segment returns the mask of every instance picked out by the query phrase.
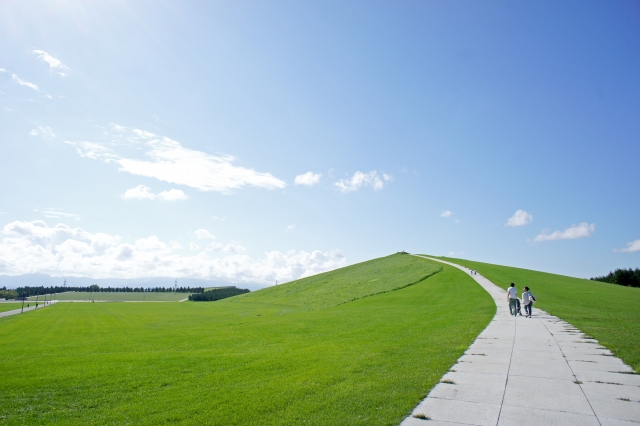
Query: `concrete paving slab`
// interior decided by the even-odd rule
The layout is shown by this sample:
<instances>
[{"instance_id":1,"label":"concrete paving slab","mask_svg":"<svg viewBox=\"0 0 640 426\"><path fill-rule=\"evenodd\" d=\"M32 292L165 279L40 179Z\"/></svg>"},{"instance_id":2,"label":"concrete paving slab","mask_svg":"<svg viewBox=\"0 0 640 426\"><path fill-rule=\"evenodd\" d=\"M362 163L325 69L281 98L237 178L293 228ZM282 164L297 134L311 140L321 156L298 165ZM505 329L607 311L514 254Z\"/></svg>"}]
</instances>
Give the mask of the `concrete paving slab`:
<instances>
[{"instance_id":1,"label":"concrete paving slab","mask_svg":"<svg viewBox=\"0 0 640 426\"><path fill-rule=\"evenodd\" d=\"M502 380L496 381L487 380L479 381L456 382L454 384L439 383L429 394L429 398L434 398L493 404L501 405L504 391L504 385L508 376L492 375Z\"/></svg>"},{"instance_id":2,"label":"concrete paving slab","mask_svg":"<svg viewBox=\"0 0 640 426\"><path fill-rule=\"evenodd\" d=\"M586 397L578 385L568 380L560 380L528 377L519 380L510 376L505 393L503 406L512 406L534 408L543 408L547 410L566 412L589 415L593 415L593 411Z\"/></svg>"},{"instance_id":3,"label":"concrete paving slab","mask_svg":"<svg viewBox=\"0 0 640 426\"><path fill-rule=\"evenodd\" d=\"M566 361L572 369L574 371L586 370L591 371L614 371L633 372L633 369L620 361L620 363L614 365L610 362L581 361Z\"/></svg>"},{"instance_id":4,"label":"concrete paving slab","mask_svg":"<svg viewBox=\"0 0 640 426\"><path fill-rule=\"evenodd\" d=\"M427 398L416 407L412 414L422 413L428 416L433 420L454 422L478 426L492 426L497 424L500 408L500 404L490 404L462 401L432 398Z\"/></svg>"},{"instance_id":5,"label":"concrete paving slab","mask_svg":"<svg viewBox=\"0 0 640 426\"><path fill-rule=\"evenodd\" d=\"M613 399L590 399L589 401L594 411L598 417L606 417L606 418L622 420L633 421L640 423L640 402L636 401L624 401Z\"/></svg>"},{"instance_id":6,"label":"concrete paving slab","mask_svg":"<svg viewBox=\"0 0 640 426\"><path fill-rule=\"evenodd\" d=\"M454 422L440 421L431 419L427 420L420 419L409 416L401 423L401 426L464 426L469 424L460 423Z\"/></svg>"},{"instance_id":7,"label":"concrete paving slab","mask_svg":"<svg viewBox=\"0 0 640 426\"><path fill-rule=\"evenodd\" d=\"M633 401L640 401L640 387L636 386L620 385L606 383L584 382L580 385L583 391L589 400L594 399L611 399L616 400L625 399L629 399Z\"/></svg>"},{"instance_id":8,"label":"concrete paving slab","mask_svg":"<svg viewBox=\"0 0 640 426\"><path fill-rule=\"evenodd\" d=\"M509 365L505 363L457 363L451 368L460 372L469 372L490 374L507 375L509 367Z\"/></svg>"},{"instance_id":9,"label":"concrete paving slab","mask_svg":"<svg viewBox=\"0 0 640 426\"><path fill-rule=\"evenodd\" d=\"M580 371L575 371L575 375L578 380L586 383L591 382L617 383L617 384L640 387L640 375L624 374L606 371L594 371L582 370Z\"/></svg>"},{"instance_id":10,"label":"concrete paving slab","mask_svg":"<svg viewBox=\"0 0 640 426\"><path fill-rule=\"evenodd\" d=\"M505 364L509 364L510 360L510 355L500 356L501 357L495 356L489 356L467 355L463 355L458 362L463 362L492 363Z\"/></svg>"},{"instance_id":11,"label":"concrete paving slab","mask_svg":"<svg viewBox=\"0 0 640 426\"><path fill-rule=\"evenodd\" d=\"M627 421L618 419L611 419L604 417L599 417L600 422L602 426L638 426L638 422Z\"/></svg>"},{"instance_id":12,"label":"concrete paving slab","mask_svg":"<svg viewBox=\"0 0 640 426\"><path fill-rule=\"evenodd\" d=\"M575 377L572 371L564 361L558 361L550 360L539 359L525 363L517 363L511 365L509 375L517 376L530 377L547 378L554 379L575 380Z\"/></svg>"},{"instance_id":13,"label":"concrete paving slab","mask_svg":"<svg viewBox=\"0 0 640 426\"><path fill-rule=\"evenodd\" d=\"M544 410L540 409L523 407L512 407L504 406L500 415L499 426L593 426L600 426L598 420L592 415L584 415L572 413Z\"/></svg>"},{"instance_id":14,"label":"concrete paving slab","mask_svg":"<svg viewBox=\"0 0 640 426\"><path fill-rule=\"evenodd\" d=\"M598 355L588 354L573 353L569 354L565 354L566 361L583 362L592 362L600 364L607 364L611 365L611 368L618 368L615 366L627 366L618 358L613 356L597 354Z\"/></svg>"}]
</instances>

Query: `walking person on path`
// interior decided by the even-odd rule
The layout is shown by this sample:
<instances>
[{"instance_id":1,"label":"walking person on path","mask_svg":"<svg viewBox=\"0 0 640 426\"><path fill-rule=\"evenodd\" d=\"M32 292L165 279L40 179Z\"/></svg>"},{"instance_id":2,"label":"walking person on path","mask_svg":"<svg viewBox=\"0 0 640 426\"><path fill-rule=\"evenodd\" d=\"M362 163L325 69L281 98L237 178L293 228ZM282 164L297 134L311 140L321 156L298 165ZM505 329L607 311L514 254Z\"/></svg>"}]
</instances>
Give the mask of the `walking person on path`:
<instances>
[{"instance_id":1,"label":"walking person on path","mask_svg":"<svg viewBox=\"0 0 640 426\"><path fill-rule=\"evenodd\" d=\"M513 281L507 291L507 302L508 300L511 315L517 316L517 291L514 284Z\"/></svg>"},{"instance_id":2,"label":"walking person on path","mask_svg":"<svg viewBox=\"0 0 640 426\"><path fill-rule=\"evenodd\" d=\"M523 303L525 307L525 311L526 317L527 317L531 318L532 314L532 306L534 301L536 301L536 300L535 296L531 293L529 287L524 286L524 291L522 295Z\"/></svg>"}]
</instances>

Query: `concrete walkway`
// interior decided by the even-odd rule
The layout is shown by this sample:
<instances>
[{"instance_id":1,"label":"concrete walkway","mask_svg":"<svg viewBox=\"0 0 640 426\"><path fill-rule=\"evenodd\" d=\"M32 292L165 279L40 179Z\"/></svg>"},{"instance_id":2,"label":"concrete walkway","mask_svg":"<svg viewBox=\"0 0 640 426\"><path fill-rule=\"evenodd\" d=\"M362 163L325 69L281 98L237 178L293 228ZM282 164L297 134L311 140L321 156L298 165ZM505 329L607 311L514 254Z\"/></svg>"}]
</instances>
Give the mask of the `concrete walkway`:
<instances>
[{"instance_id":1,"label":"concrete walkway","mask_svg":"<svg viewBox=\"0 0 640 426\"><path fill-rule=\"evenodd\" d=\"M10 311L0 312L0 318L13 315L19 314L22 312L22 308L19 309L11 310ZM28 303L33 306L30 306L28 309L25 302L24 312L33 311L31 310L36 310L35 303L31 302ZM53 302L47 302L47 304L41 303L38 304L38 310L51 305L57 303L56 301L51 301ZM20 303L19 306L23 306Z\"/></svg>"},{"instance_id":2,"label":"concrete walkway","mask_svg":"<svg viewBox=\"0 0 640 426\"><path fill-rule=\"evenodd\" d=\"M525 426L529 425L640 426L640 376L595 340L587 337L570 324L533 307L533 318L510 316L506 298L506 292L479 274L471 276L496 300L497 312L493 320L441 381L401 424L402 426L475 425ZM469 273L469 269L437 259L429 258L455 267ZM429 417L428 421L416 417Z\"/></svg>"}]
</instances>

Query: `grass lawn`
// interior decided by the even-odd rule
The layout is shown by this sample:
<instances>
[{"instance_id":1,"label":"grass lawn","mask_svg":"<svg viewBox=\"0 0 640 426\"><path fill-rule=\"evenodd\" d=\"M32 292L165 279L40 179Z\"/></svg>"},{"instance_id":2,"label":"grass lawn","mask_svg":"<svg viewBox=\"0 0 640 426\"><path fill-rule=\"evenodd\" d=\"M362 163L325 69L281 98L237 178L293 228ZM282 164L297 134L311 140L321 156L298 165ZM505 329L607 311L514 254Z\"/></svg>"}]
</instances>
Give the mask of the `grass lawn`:
<instances>
[{"instance_id":1,"label":"grass lawn","mask_svg":"<svg viewBox=\"0 0 640 426\"><path fill-rule=\"evenodd\" d=\"M3 302L1 303L0 304L0 312L10 311L11 310L20 309L21 307L21 303L9 302Z\"/></svg>"},{"instance_id":2,"label":"grass lawn","mask_svg":"<svg viewBox=\"0 0 640 426\"><path fill-rule=\"evenodd\" d=\"M595 338L638 372L640 372L640 288L633 288L583 279L517 268L443 257L443 259L474 269L498 285L506 289L511 281L515 283L520 294L524 286L530 287L533 294L537 297L538 301L534 306L534 315L536 306L573 324L586 334Z\"/></svg>"},{"instance_id":3,"label":"grass lawn","mask_svg":"<svg viewBox=\"0 0 640 426\"><path fill-rule=\"evenodd\" d=\"M96 293L82 292L67 292L54 294L54 299L63 301L66 300L79 300L112 301L169 301L173 302L182 300L188 298L190 293L177 293L169 292L165 293L157 292L100 292ZM29 302L36 301L36 296L28 298ZM37 297L39 301L44 300L42 295ZM47 295L47 301L51 296Z\"/></svg>"},{"instance_id":4,"label":"grass lawn","mask_svg":"<svg viewBox=\"0 0 640 426\"><path fill-rule=\"evenodd\" d=\"M38 423L81 424L129 423L136 424L170 423L228 425L397 425L440 379L495 314L495 306L489 295L463 272L411 256L394 255L251 294L210 303L132 303L58 304L38 312L0 319L0 368L4 372L0 385L0 422L11 424ZM46 381L23 373L47 368ZM353 283L353 293L348 292L349 282Z\"/></svg>"}]
</instances>

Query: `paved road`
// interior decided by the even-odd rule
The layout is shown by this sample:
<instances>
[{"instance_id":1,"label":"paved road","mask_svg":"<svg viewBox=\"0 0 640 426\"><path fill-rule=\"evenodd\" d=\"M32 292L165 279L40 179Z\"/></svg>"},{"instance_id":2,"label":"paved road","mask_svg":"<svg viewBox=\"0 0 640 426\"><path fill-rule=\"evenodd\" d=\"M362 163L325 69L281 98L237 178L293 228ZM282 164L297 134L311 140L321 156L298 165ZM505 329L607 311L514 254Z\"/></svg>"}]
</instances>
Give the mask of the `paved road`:
<instances>
[{"instance_id":1,"label":"paved road","mask_svg":"<svg viewBox=\"0 0 640 426\"><path fill-rule=\"evenodd\" d=\"M534 307L534 315L531 319L521 316L515 318L509 314L505 291L478 274L471 276L496 300L497 312L493 320L441 381L401 424L401 426L475 425L524 426L529 425L640 426L640 375L633 374L633 370L595 340L588 338L572 325ZM469 269L448 262L429 258L450 265L469 273ZM429 416L429 421L418 419L415 415Z\"/></svg>"},{"instance_id":2,"label":"paved road","mask_svg":"<svg viewBox=\"0 0 640 426\"><path fill-rule=\"evenodd\" d=\"M2 312L0 312L0 318L21 313L22 309L17 309L15 310L8 311ZM26 312L31 311L36 309L35 305L35 303L31 302L28 303L31 305L28 309L25 302L24 312ZM48 302L47 306L43 303L38 303L38 307L37 309L41 309L52 304L58 303L55 301L51 302ZM18 306L22 306L21 304Z\"/></svg>"}]
</instances>

